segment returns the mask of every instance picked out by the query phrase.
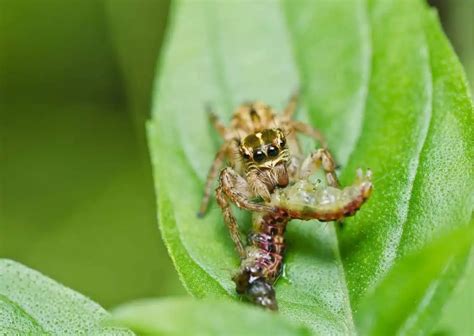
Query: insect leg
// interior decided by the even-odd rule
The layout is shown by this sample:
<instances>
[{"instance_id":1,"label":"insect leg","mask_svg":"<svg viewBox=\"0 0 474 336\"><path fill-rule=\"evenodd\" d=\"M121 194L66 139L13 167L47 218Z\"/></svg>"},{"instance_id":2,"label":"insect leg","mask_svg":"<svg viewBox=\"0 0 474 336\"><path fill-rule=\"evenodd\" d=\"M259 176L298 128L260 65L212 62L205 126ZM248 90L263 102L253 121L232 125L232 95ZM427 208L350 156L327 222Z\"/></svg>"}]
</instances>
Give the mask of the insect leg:
<instances>
[{"instance_id":1,"label":"insect leg","mask_svg":"<svg viewBox=\"0 0 474 336\"><path fill-rule=\"evenodd\" d=\"M321 148L314 152L309 155L303 162L300 168L300 178L307 178L317 169L322 166L322 167L326 174L326 179L329 185L333 187L339 188L339 182L337 176L335 172L336 166L333 158L329 151L325 148Z\"/></svg>"}]
</instances>

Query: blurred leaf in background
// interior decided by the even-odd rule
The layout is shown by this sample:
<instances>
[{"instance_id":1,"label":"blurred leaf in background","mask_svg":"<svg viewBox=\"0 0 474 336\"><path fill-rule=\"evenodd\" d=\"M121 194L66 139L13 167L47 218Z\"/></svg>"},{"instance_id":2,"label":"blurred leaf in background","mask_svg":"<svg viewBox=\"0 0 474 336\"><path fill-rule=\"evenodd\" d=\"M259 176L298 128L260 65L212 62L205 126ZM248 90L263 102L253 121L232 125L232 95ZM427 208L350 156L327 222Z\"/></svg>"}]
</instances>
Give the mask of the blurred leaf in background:
<instances>
[{"instance_id":1,"label":"blurred leaf in background","mask_svg":"<svg viewBox=\"0 0 474 336\"><path fill-rule=\"evenodd\" d=\"M33 1L0 0L0 157L0 255L19 261L90 297L107 307L133 298L183 292L156 230L155 206L151 178L140 127L148 112L148 94L165 24L168 7L167 1L101 1L63 0Z\"/></svg>"},{"instance_id":2,"label":"blurred leaf in background","mask_svg":"<svg viewBox=\"0 0 474 336\"><path fill-rule=\"evenodd\" d=\"M196 300L189 298L164 298L159 300L153 299L140 300L122 305L112 311L113 316L119 324L131 329L139 335L153 336L157 335L174 335L178 336L187 335L217 336L228 335L244 335L248 336L271 335L275 336L279 335L306 336L313 335L309 330L300 324L290 322L281 315L268 311L263 310L258 307L229 300Z\"/></svg>"},{"instance_id":3,"label":"blurred leaf in background","mask_svg":"<svg viewBox=\"0 0 474 336\"><path fill-rule=\"evenodd\" d=\"M404 335L425 334L419 330L414 331L413 324L419 324L419 320L428 320L432 318L432 311L424 309L428 302L427 297L432 296L439 287L439 278L443 278L442 274L449 271L449 266L457 257L465 255L474 242L474 220L469 226L456 229L426 245L423 249L402 259L372 291L362 300L356 315L360 334L365 336L374 335ZM466 335L471 334L465 329L455 335ZM457 280L453 277L452 281Z\"/></svg>"},{"instance_id":4,"label":"blurred leaf in background","mask_svg":"<svg viewBox=\"0 0 474 336\"><path fill-rule=\"evenodd\" d=\"M139 153L146 159L146 176L152 184L151 169L149 163L144 124L150 116L151 104L151 93L157 65L160 54L160 49L166 26L169 7L169 0L105 0L107 18L110 35L114 44L125 88L129 110L133 118L140 149L146 152Z\"/></svg>"},{"instance_id":5,"label":"blurred leaf in background","mask_svg":"<svg viewBox=\"0 0 474 336\"><path fill-rule=\"evenodd\" d=\"M464 66L470 85L471 93L474 94L474 0L429 0L431 4L437 7L445 31ZM440 332L451 335L474 335L474 252L473 250L464 275L446 306L439 324L438 329Z\"/></svg>"},{"instance_id":6,"label":"blurred leaf in background","mask_svg":"<svg viewBox=\"0 0 474 336\"><path fill-rule=\"evenodd\" d=\"M474 6L474 0L431 0L428 2L437 7L445 30L454 48L462 61L470 82L471 84L471 91L474 92Z\"/></svg>"},{"instance_id":7,"label":"blurred leaf in background","mask_svg":"<svg viewBox=\"0 0 474 336\"><path fill-rule=\"evenodd\" d=\"M133 333L123 328L108 327L102 325L109 315L102 307L80 294L44 276L40 273L16 262L5 259L0 259L0 335L80 335L84 334L91 335L108 335L121 336L132 335Z\"/></svg>"}]
</instances>

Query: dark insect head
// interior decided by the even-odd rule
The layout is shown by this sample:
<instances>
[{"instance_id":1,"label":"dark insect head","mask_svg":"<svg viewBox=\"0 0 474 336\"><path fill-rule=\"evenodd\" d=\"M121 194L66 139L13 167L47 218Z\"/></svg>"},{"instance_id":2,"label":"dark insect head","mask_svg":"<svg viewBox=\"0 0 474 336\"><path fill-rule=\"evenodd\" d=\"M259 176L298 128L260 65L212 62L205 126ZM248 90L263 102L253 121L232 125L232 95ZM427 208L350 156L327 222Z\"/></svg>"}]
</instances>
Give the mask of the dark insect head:
<instances>
[{"instance_id":1,"label":"dark insect head","mask_svg":"<svg viewBox=\"0 0 474 336\"><path fill-rule=\"evenodd\" d=\"M251 270L246 269L246 270L234 276L233 280L236 284L236 289L237 293L245 296L247 300L268 309L273 310L278 310L278 307L275 296L275 292L273 286L271 285L261 277L257 275L260 271Z\"/></svg>"},{"instance_id":2,"label":"dark insect head","mask_svg":"<svg viewBox=\"0 0 474 336\"><path fill-rule=\"evenodd\" d=\"M275 294L273 287L261 278L260 278L250 283L246 293L247 298L252 302L265 308L272 310L278 310L278 306L276 301Z\"/></svg>"}]
</instances>

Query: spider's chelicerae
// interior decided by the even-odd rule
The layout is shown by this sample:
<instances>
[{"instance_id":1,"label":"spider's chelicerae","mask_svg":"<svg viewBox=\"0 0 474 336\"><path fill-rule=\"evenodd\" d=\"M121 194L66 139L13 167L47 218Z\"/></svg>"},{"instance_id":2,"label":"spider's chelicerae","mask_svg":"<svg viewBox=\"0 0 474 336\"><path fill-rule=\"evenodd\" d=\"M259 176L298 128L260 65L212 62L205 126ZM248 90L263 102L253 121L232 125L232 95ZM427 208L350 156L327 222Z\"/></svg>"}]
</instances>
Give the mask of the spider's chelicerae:
<instances>
[{"instance_id":1,"label":"spider's chelicerae","mask_svg":"<svg viewBox=\"0 0 474 336\"><path fill-rule=\"evenodd\" d=\"M364 176L359 169L356 181L352 186L341 189L335 172L335 163L320 132L309 125L292 119L297 105L297 94L293 95L283 113L279 115L269 106L260 102L244 104L235 111L229 127L224 126L214 114L210 113L211 122L224 141L215 158L209 172L199 213L202 218L207 208L213 183L221 166L227 161L229 165L220 171L219 184L216 190L216 200L221 209L232 239L241 258L241 265L237 274L233 277L237 292L257 304L276 311L277 307L273 285L281 270L284 248L284 233L288 222L292 219L316 219L322 221L338 220L354 214L368 198L372 189L370 170ZM253 213L253 226L248 238L248 244L244 244L235 218L230 207L231 203ZM305 158L302 154L296 135L299 131L319 141L322 147L311 153ZM327 186L311 183L309 177L319 168L324 169Z\"/></svg>"}]
</instances>

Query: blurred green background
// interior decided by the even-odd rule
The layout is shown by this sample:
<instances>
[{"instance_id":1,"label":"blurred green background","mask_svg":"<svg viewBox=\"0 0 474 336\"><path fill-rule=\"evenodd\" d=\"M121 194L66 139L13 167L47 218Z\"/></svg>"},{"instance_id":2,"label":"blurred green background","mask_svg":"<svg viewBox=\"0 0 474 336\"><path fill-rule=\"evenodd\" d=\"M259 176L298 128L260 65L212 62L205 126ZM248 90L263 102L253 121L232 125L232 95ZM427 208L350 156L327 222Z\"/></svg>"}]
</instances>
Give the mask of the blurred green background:
<instances>
[{"instance_id":1,"label":"blurred green background","mask_svg":"<svg viewBox=\"0 0 474 336\"><path fill-rule=\"evenodd\" d=\"M169 10L169 2L164 0L0 0L0 256L17 260L88 296L107 308L134 298L180 294L184 292L159 236L157 228L154 193L143 125L150 111L149 99ZM466 68L470 82L474 84L474 1L466 0L430 1L440 8L444 26ZM474 272L471 264L471 271L448 305L441 329L452 330L454 321L474 321Z\"/></svg>"},{"instance_id":2,"label":"blurred green background","mask_svg":"<svg viewBox=\"0 0 474 336\"><path fill-rule=\"evenodd\" d=\"M19 261L88 296L106 307L139 297L184 293L162 243L157 228L154 194L143 125L150 109L149 99L156 60L159 53L169 6L168 1L136 0L46 0L0 0L0 159L0 255Z\"/></svg>"}]
</instances>

